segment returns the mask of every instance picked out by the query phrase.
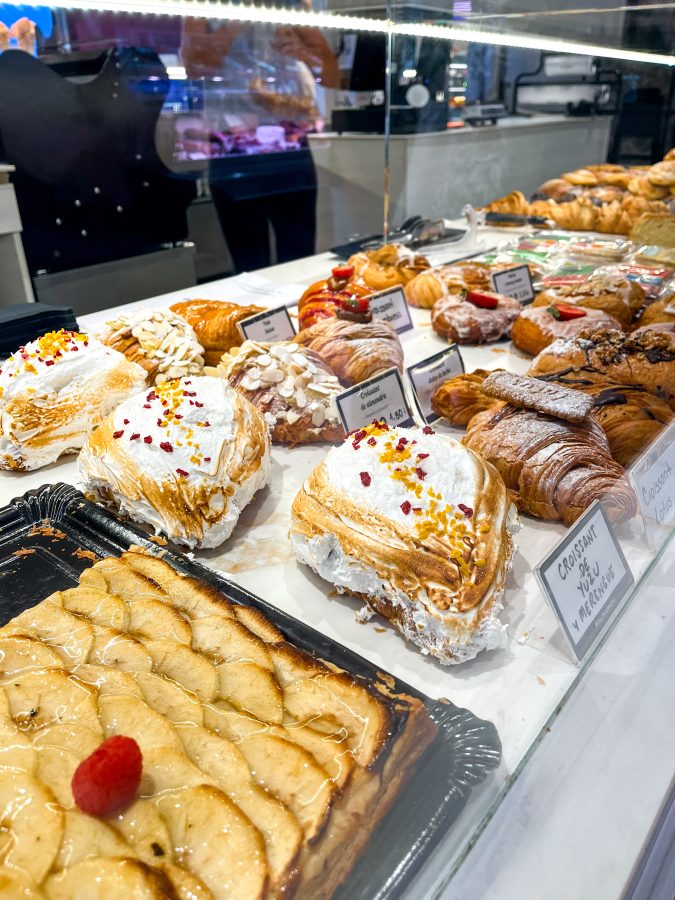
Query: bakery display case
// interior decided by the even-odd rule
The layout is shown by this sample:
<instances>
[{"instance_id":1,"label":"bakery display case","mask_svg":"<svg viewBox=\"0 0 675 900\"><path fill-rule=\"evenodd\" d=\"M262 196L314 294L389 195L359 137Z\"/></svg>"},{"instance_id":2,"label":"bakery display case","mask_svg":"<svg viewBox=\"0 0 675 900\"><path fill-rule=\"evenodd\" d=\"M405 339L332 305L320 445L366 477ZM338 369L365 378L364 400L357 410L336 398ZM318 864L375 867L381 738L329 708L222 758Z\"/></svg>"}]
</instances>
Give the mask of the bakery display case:
<instances>
[{"instance_id":1,"label":"bakery display case","mask_svg":"<svg viewBox=\"0 0 675 900\"><path fill-rule=\"evenodd\" d=\"M625 62L670 73L670 46L641 46L640 9L558 15L491 3L429 12L412 8L314 10L219 4L194 21L195 6L135 27L155 40L151 77L133 82L139 91L156 86L158 152L168 169L226 183L231 241L249 239L241 204L260 190L292 197L295 208L276 221L277 243L316 200L320 252L79 316L76 331L16 330L16 348L0 365L0 761L13 841L0 851L0 871L10 891L73 899L88 885L103 885L112 896L300 897L541 897L635 895L659 861L659 826L671 816L673 580L675 409L675 152L655 141L647 161L613 112L583 107L613 65L622 94ZM333 116L288 49L294 30L307 29L318 55L306 71L316 81L331 47L343 94L361 94L351 116ZM204 54L232 40L236 48L216 73ZM362 60L383 38L388 54L376 74ZM199 52L175 57L188 31ZM344 125L378 119L370 134Z\"/></svg>"}]
</instances>

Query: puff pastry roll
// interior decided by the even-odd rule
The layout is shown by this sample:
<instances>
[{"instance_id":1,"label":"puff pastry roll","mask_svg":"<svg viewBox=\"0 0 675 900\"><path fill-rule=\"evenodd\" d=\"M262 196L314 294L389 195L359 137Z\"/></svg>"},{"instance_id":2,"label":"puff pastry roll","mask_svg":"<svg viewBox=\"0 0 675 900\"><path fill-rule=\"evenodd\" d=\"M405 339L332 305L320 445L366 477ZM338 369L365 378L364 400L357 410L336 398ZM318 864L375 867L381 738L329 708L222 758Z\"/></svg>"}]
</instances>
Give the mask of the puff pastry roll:
<instances>
[{"instance_id":1,"label":"puff pastry roll","mask_svg":"<svg viewBox=\"0 0 675 900\"><path fill-rule=\"evenodd\" d=\"M353 322L336 318L324 320L298 333L294 339L296 343L303 345L316 353L333 371L344 385L356 384L390 368L395 367L403 371L403 350L397 332L384 322Z\"/></svg>"},{"instance_id":2,"label":"puff pastry roll","mask_svg":"<svg viewBox=\"0 0 675 900\"><path fill-rule=\"evenodd\" d=\"M216 547L229 537L243 509L268 480L270 467L270 442L266 423L258 411L222 379L198 376L164 383L147 392L141 392L120 405L89 438L79 457L80 487L88 497L154 529L175 541L191 547Z\"/></svg>"},{"instance_id":3,"label":"puff pastry roll","mask_svg":"<svg viewBox=\"0 0 675 900\"><path fill-rule=\"evenodd\" d=\"M633 517L636 510L636 498L620 466L610 455L606 437L600 427L590 417L581 422L571 422L507 404L478 414L470 421L464 444L493 464L501 474L519 510L539 518L571 524L596 500L602 500L612 521L621 522Z\"/></svg>"},{"instance_id":4,"label":"puff pastry roll","mask_svg":"<svg viewBox=\"0 0 675 900\"><path fill-rule=\"evenodd\" d=\"M81 448L88 434L122 401L145 386L145 371L115 350L84 334L63 330L48 333L18 350L3 363L0 369L0 469L33 470L55 462L62 454L76 452Z\"/></svg>"},{"instance_id":5,"label":"puff pastry roll","mask_svg":"<svg viewBox=\"0 0 675 900\"><path fill-rule=\"evenodd\" d=\"M513 550L507 523L511 506L506 487L494 467L451 438L436 433L430 428L390 429L383 423L374 423L350 435L342 445L332 449L306 481L293 502L290 538L296 558L339 589L365 599L362 618L379 612L424 653L434 656L445 665L472 659L479 651L503 645L506 627L498 620L507 567Z\"/></svg>"},{"instance_id":6,"label":"puff pastry roll","mask_svg":"<svg viewBox=\"0 0 675 900\"><path fill-rule=\"evenodd\" d=\"M194 330L198 340L205 350L205 365L217 366L223 354L233 347L243 344L244 338L238 326L239 321L263 311L263 308L255 305L241 305L224 301L195 299L174 303L170 309L185 319Z\"/></svg>"}]
</instances>

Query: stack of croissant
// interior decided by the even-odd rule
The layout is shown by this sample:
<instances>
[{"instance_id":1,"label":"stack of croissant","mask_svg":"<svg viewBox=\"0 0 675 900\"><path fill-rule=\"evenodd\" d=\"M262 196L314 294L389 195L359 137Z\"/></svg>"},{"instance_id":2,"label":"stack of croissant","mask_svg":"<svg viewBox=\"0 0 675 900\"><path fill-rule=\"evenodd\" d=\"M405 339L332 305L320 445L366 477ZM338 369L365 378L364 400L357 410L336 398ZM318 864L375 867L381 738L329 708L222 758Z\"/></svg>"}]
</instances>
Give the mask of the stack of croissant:
<instances>
[{"instance_id":1,"label":"stack of croissant","mask_svg":"<svg viewBox=\"0 0 675 900\"><path fill-rule=\"evenodd\" d=\"M615 234L629 234L634 225L643 214L667 214L673 212L672 206L675 199L675 149L668 152L662 162L646 167L626 167L608 163L589 166L547 181L534 194L530 203L520 191L515 191L487 205L484 210L491 212L543 217L568 230L591 231Z\"/></svg>"}]
</instances>

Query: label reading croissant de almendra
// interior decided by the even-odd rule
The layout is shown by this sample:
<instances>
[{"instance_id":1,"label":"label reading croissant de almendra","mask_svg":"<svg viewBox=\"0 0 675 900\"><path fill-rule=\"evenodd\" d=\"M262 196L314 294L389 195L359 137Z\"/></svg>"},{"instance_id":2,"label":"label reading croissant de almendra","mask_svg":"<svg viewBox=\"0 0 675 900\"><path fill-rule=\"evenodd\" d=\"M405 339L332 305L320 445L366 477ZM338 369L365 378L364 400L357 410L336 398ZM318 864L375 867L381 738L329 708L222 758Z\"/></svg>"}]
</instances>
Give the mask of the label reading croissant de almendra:
<instances>
[{"instance_id":1,"label":"label reading croissant de almendra","mask_svg":"<svg viewBox=\"0 0 675 900\"><path fill-rule=\"evenodd\" d=\"M262 342L272 342L290 340L295 336L295 330L287 308L284 305L276 308L264 311L243 319L238 323L244 338Z\"/></svg>"},{"instance_id":2,"label":"label reading croissant de almendra","mask_svg":"<svg viewBox=\"0 0 675 900\"><path fill-rule=\"evenodd\" d=\"M406 397L403 382L398 369L392 368L365 381L343 392L336 397L337 409L346 432L361 428L374 420L384 420L388 425L408 427L414 424L412 413Z\"/></svg>"},{"instance_id":3,"label":"label reading croissant de almendra","mask_svg":"<svg viewBox=\"0 0 675 900\"><path fill-rule=\"evenodd\" d=\"M601 503L596 500L535 570L538 580L560 623L576 659L581 661L609 621L613 612L634 582L633 576Z\"/></svg>"},{"instance_id":4,"label":"label reading croissant de almendra","mask_svg":"<svg viewBox=\"0 0 675 900\"><path fill-rule=\"evenodd\" d=\"M438 387L446 381L464 372L465 368L457 343L407 368L407 372L413 391L414 399L420 413L428 424L435 421L440 417L432 410L431 399Z\"/></svg>"},{"instance_id":5,"label":"label reading croissant de almendra","mask_svg":"<svg viewBox=\"0 0 675 900\"><path fill-rule=\"evenodd\" d=\"M374 320L386 322L399 334L412 329L413 325L408 304L405 298L402 286L398 286L373 295L368 298L370 311Z\"/></svg>"},{"instance_id":6,"label":"label reading croissant de almendra","mask_svg":"<svg viewBox=\"0 0 675 900\"><path fill-rule=\"evenodd\" d=\"M645 524L645 533L650 546L656 548L666 539L675 524L675 421L664 430L632 468L630 475L638 500Z\"/></svg>"},{"instance_id":7,"label":"label reading croissant de almendra","mask_svg":"<svg viewBox=\"0 0 675 900\"><path fill-rule=\"evenodd\" d=\"M493 291L512 297L524 304L530 303L536 295L533 285L529 268L526 264L511 268L493 272L491 276Z\"/></svg>"}]
</instances>

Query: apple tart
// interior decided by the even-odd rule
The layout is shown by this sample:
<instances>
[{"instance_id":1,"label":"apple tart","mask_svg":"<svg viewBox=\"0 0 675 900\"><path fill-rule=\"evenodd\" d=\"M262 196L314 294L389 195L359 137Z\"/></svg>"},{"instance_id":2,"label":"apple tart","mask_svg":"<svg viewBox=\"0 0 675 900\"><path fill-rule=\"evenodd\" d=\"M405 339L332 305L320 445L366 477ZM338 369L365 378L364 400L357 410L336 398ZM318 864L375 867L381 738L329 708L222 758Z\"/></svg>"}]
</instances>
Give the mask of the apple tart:
<instances>
[{"instance_id":1,"label":"apple tart","mask_svg":"<svg viewBox=\"0 0 675 900\"><path fill-rule=\"evenodd\" d=\"M3 831L0 884L6 897L93 898L202 898L206 900L262 900L275 897L328 898L347 875L435 731L421 700L392 692L384 683L364 681L293 646L259 610L229 602L215 588L180 574L161 559L133 549L118 558L105 558L81 574L78 586L55 593L0 628L0 748ZM123 796L106 781L113 806L106 818L82 812L82 779L89 760L115 737L141 751L142 767L135 789Z\"/></svg>"},{"instance_id":2,"label":"apple tart","mask_svg":"<svg viewBox=\"0 0 675 900\"><path fill-rule=\"evenodd\" d=\"M77 452L83 445L88 435L119 403L144 387L145 371L117 351L84 334L62 330L48 333L21 347L0 366L0 469L34 470L54 462L63 454Z\"/></svg>"},{"instance_id":3,"label":"apple tart","mask_svg":"<svg viewBox=\"0 0 675 900\"><path fill-rule=\"evenodd\" d=\"M266 422L252 404L221 379L203 376L166 382L131 398L117 408L89 438L79 457L80 487L88 497L139 522L152 526L155 531L192 548L218 546L230 536L243 509L267 482L270 468L270 442Z\"/></svg>"},{"instance_id":4,"label":"apple tart","mask_svg":"<svg viewBox=\"0 0 675 900\"><path fill-rule=\"evenodd\" d=\"M391 429L383 422L376 422L350 435L342 445L331 450L306 481L293 502L290 538L296 558L343 591L366 600L360 619L379 612L424 653L436 657L442 664L457 664L504 643L506 627L498 620L507 569L512 555L512 543L507 524L511 505L504 482L493 466L455 440L427 428Z\"/></svg>"}]
</instances>

